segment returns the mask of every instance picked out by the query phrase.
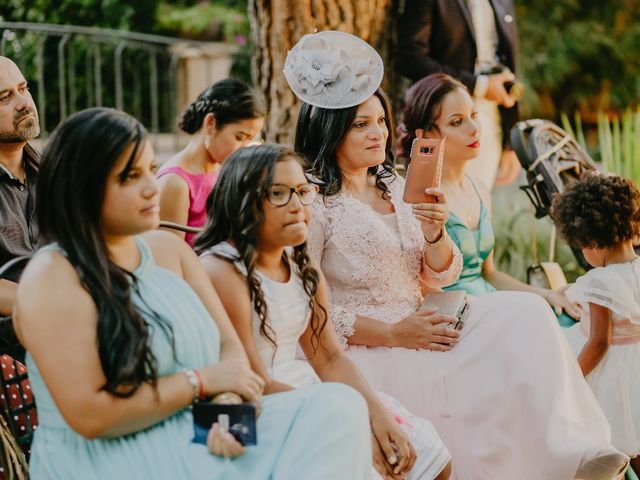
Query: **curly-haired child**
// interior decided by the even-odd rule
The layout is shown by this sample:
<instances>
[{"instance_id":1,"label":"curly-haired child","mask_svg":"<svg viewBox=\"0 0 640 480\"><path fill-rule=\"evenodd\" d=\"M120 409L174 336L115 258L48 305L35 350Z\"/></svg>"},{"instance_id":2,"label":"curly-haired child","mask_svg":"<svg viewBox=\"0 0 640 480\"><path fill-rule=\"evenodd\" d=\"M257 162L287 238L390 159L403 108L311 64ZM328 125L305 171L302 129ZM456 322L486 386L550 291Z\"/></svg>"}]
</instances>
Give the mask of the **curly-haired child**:
<instances>
[{"instance_id":1,"label":"curly-haired child","mask_svg":"<svg viewBox=\"0 0 640 480\"><path fill-rule=\"evenodd\" d=\"M581 249L586 259L594 268L578 279L566 292L568 298L581 304L583 312L580 322L566 332L569 342L578 355L578 361L587 381L599 402L611 425L612 443L616 448L632 457L631 464L636 473L640 473L640 363L640 259L634 251L633 241L640 231L640 192L631 180L619 177L594 174L586 177L568 187L564 193L555 197L552 206L552 215L562 236L573 246Z\"/></svg>"}]
</instances>

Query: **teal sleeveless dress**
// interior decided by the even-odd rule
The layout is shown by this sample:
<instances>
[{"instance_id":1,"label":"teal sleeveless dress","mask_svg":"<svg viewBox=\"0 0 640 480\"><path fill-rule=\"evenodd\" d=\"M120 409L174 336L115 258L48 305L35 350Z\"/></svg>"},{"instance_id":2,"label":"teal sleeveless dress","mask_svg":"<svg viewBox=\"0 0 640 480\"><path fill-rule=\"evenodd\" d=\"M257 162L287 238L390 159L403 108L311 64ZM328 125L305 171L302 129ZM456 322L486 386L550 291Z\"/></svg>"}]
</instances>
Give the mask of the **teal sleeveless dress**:
<instances>
[{"instance_id":1,"label":"teal sleeveless dress","mask_svg":"<svg viewBox=\"0 0 640 480\"><path fill-rule=\"evenodd\" d=\"M473 181L468 177L471 182L480 201L480 220L476 229L469 229L462 220L453 213L450 213L446 226L447 232L463 254L463 265L461 275L455 283L444 288L444 290L463 290L472 295L481 296L496 291L495 287L481 276L483 264L493 249L495 242L495 235L490 221L488 217L488 212ZM576 322L569 316L564 313L557 318L562 327L572 327Z\"/></svg>"},{"instance_id":2,"label":"teal sleeveless dress","mask_svg":"<svg viewBox=\"0 0 640 480\"><path fill-rule=\"evenodd\" d=\"M353 390L339 384L320 384L304 389L264 397L263 411L257 423L258 445L248 448L244 455L232 460L212 455L204 445L193 443L193 424L191 409L185 408L151 427L123 436L89 440L76 433L65 421L53 400L33 358L27 354L27 364L38 411L39 426L35 433L30 462L31 477L35 479L111 479L115 480L176 479L264 480L301 478L302 472L310 472L309 479L342 478L367 479L371 471L370 433L365 401ZM151 327L151 347L157 361L159 376L166 376L191 368L202 368L219 360L220 349L218 328L199 298L186 282L170 271L156 265L144 240L138 236L136 241L141 254L140 266L133 272L139 288L133 295L134 303ZM173 327L175 358L169 339L150 312L150 307ZM59 249L54 245L49 245L42 250Z\"/></svg>"}]
</instances>

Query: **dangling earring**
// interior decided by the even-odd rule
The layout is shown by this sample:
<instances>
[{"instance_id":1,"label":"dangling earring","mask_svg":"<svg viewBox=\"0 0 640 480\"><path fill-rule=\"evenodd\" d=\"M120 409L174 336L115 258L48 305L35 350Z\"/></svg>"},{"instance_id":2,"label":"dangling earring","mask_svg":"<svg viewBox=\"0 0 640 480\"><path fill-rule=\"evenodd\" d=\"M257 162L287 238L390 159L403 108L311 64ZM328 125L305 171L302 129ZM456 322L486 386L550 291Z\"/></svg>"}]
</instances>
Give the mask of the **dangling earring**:
<instances>
[{"instance_id":1,"label":"dangling earring","mask_svg":"<svg viewBox=\"0 0 640 480\"><path fill-rule=\"evenodd\" d=\"M204 142L204 146L207 151L209 151L211 146L211 138L209 135L205 135Z\"/></svg>"}]
</instances>

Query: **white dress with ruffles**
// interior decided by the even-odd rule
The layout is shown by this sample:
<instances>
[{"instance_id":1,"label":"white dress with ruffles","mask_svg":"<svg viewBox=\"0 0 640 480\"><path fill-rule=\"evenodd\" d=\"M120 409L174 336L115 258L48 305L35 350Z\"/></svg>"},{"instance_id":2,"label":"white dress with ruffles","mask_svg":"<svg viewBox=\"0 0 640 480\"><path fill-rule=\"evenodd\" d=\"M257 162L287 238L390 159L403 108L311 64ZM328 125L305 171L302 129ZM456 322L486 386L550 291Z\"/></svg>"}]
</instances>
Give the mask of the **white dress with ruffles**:
<instances>
[{"instance_id":1,"label":"white dress with ruffles","mask_svg":"<svg viewBox=\"0 0 640 480\"><path fill-rule=\"evenodd\" d=\"M630 456L640 455L640 257L629 263L613 264L603 267L594 268L578 279L565 293L569 299L582 305L583 313L580 322L566 331L569 342L576 355L580 352L588 339L591 322L588 303L592 303L608 308L612 313L612 328L611 343L606 355L586 377L587 381L600 404L611 425L613 446Z\"/></svg>"}]
</instances>

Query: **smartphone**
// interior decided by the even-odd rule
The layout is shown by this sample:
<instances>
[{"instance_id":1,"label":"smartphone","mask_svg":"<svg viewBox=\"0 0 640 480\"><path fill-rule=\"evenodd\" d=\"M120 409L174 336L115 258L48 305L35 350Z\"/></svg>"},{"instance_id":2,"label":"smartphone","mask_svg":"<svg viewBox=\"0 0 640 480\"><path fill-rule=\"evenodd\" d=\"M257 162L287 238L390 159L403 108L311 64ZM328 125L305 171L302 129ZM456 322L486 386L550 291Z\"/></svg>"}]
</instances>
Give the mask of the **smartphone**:
<instances>
[{"instance_id":1,"label":"smartphone","mask_svg":"<svg viewBox=\"0 0 640 480\"><path fill-rule=\"evenodd\" d=\"M406 180L403 199L406 203L437 203L436 196L425 194L425 188L440 187L441 174L445 143L445 138L434 139L417 138L413 140L410 156L411 160L407 169Z\"/></svg>"},{"instance_id":2,"label":"smartphone","mask_svg":"<svg viewBox=\"0 0 640 480\"><path fill-rule=\"evenodd\" d=\"M234 404L224 404L208 402L201 402L193 405L194 437L193 441L196 443L206 444L207 435L214 422L217 423L228 431L243 445L248 446L257 444L256 420L256 412L255 405L250 403Z\"/></svg>"}]
</instances>

